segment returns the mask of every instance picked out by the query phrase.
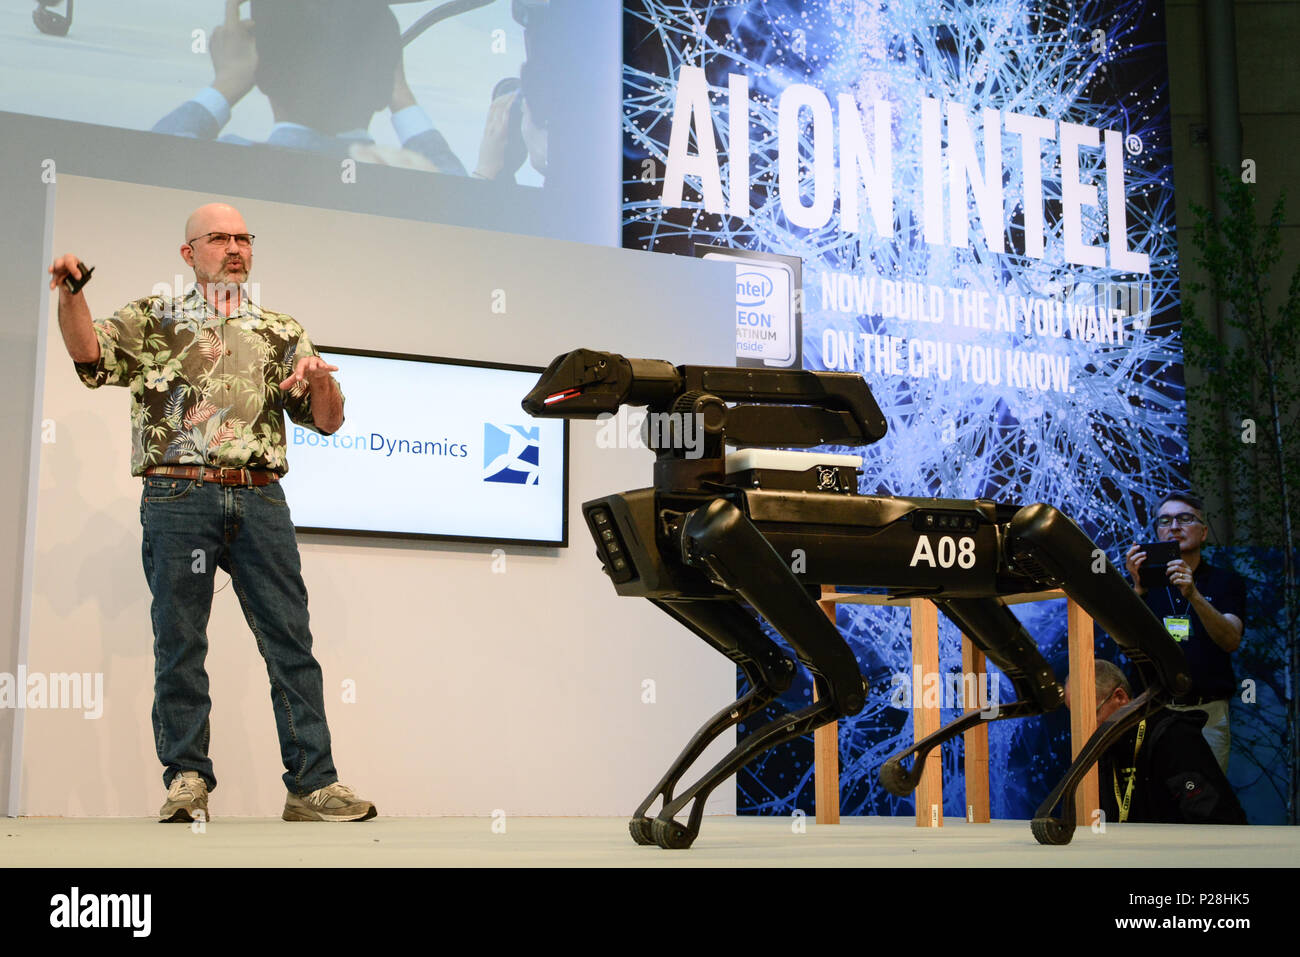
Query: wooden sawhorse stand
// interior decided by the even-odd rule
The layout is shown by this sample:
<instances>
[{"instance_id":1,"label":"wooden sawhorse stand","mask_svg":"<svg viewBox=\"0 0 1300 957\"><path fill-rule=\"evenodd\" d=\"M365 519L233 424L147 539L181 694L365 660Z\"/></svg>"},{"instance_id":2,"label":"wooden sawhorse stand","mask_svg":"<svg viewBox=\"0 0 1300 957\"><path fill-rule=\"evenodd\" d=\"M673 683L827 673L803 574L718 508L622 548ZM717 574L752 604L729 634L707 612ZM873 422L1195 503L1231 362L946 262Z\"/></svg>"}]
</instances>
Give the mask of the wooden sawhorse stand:
<instances>
[{"instance_id":1,"label":"wooden sawhorse stand","mask_svg":"<svg viewBox=\"0 0 1300 957\"><path fill-rule=\"evenodd\" d=\"M1093 620L1059 589L1038 592L1003 596L1004 603L1011 604L1066 598L1072 757L1076 756L1096 728ZM929 599L894 599L881 595L840 594L831 586L824 586L820 605L831 621L836 622L836 604L868 604L911 607L913 675L939 674L938 635L938 609ZM840 816L838 721L814 730L816 823L838 825ZM988 768L988 725L982 724L964 733L967 821L986 824L990 819ZM927 758L915 795L917 826L938 827L943 825L941 749L935 748ZM1076 819L1082 824L1090 823L1099 804L1098 777L1095 766L1086 774L1076 793ZM940 710L912 700L914 742L940 729ZM963 675L977 675L986 672L985 656L962 635ZM980 707L970 682L965 682L967 710Z\"/></svg>"}]
</instances>

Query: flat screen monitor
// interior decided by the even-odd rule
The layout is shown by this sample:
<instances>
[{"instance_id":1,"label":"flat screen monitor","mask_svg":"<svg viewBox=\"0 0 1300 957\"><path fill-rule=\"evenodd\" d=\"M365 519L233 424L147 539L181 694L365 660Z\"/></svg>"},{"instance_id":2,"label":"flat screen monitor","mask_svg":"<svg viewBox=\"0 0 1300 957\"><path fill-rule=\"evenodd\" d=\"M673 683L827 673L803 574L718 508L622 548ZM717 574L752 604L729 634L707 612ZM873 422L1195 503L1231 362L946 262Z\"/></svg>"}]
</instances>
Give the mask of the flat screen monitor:
<instances>
[{"instance_id":1,"label":"flat screen monitor","mask_svg":"<svg viewBox=\"0 0 1300 957\"><path fill-rule=\"evenodd\" d=\"M474 542L567 546L568 421L530 418L521 408L521 399L534 386L542 368L317 346L324 359L340 369L335 375L345 395L345 422L337 432L326 437L286 419L289 470L283 482L298 531Z\"/></svg>"}]
</instances>

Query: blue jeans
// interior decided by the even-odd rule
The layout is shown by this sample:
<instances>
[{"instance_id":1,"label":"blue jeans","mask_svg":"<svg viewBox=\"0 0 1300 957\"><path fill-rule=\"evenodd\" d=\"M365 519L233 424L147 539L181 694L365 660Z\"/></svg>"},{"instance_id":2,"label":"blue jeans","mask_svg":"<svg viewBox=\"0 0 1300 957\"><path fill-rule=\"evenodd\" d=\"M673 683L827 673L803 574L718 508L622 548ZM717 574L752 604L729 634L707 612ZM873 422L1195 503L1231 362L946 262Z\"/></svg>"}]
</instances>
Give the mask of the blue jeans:
<instances>
[{"instance_id":1,"label":"blue jeans","mask_svg":"<svg viewBox=\"0 0 1300 957\"><path fill-rule=\"evenodd\" d=\"M211 791L217 785L209 752L211 699L205 664L215 568L226 570L267 667L287 789L296 794L307 793L337 781L324 707L322 672L313 655L305 585L302 580L295 533L282 488L277 481L261 487L228 486L179 478L145 477L141 505L143 568L153 596L151 615L155 640L155 696L152 716L157 754L164 767L164 786L181 770L199 771Z\"/></svg>"}]
</instances>

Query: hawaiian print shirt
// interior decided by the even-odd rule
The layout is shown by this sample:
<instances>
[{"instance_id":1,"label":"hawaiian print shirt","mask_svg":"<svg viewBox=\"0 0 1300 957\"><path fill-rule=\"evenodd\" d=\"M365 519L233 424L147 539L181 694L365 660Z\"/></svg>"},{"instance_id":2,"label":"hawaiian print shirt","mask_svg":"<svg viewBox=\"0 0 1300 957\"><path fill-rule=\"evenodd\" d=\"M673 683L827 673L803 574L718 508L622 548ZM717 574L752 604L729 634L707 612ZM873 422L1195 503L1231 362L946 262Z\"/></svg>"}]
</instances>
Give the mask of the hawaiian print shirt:
<instances>
[{"instance_id":1,"label":"hawaiian print shirt","mask_svg":"<svg viewBox=\"0 0 1300 957\"><path fill-rule=\"evenodd\" d=\"M285 392L278 385L293 373L297 359L318 354L301 325L290 316L265 310L243 297L241 309L227 317L218 314L196 288L180 300L151 296L127 304L112 317L93 323L102 354L96 363L74 363L79 376L90 389L109 384L129 387L131 395L132 474L138 476L151 466L194 464L287 472L285 411L293 422L319 433L313 419L309 386L305 381Z\"/></svg>"}]
</instances>

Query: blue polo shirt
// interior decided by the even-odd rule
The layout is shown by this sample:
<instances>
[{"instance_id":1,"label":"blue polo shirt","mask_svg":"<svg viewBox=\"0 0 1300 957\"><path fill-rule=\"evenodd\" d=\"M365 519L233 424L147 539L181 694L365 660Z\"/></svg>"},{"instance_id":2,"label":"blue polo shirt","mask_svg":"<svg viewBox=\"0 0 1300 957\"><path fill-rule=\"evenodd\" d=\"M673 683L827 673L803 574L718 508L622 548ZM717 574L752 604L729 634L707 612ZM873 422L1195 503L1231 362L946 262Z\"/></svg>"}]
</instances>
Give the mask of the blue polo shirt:
<instances>
[{"instance_id":1,"label":"blue polo shirt","mask_svg":"<svg viewBox=\"0 0 1300 957\"><path fill-rule=\"evenodd\" d=\"M1230 654L1222 650L1208 635L1203 624L1188 599L1174 586L1167 584L1163 587L1150 588L1142 597L1149 608L1161 622L1167 616L1190 618L1190 636L1179 644L1186 656L1193 687L1187 697L1191 699L1216 700L1231 697L1237 691ZM1244 581L1232 571L1209 565L1202 559L1193 574L1193 584L1210 605L1221 614L1232 614L1245 623L1246 590Z\"/></svg>"}]
</instances>

